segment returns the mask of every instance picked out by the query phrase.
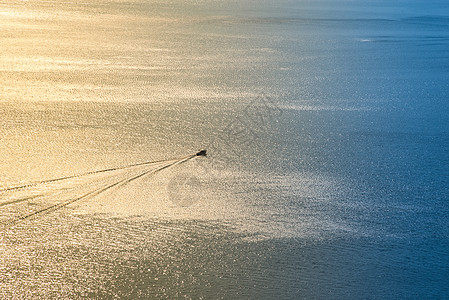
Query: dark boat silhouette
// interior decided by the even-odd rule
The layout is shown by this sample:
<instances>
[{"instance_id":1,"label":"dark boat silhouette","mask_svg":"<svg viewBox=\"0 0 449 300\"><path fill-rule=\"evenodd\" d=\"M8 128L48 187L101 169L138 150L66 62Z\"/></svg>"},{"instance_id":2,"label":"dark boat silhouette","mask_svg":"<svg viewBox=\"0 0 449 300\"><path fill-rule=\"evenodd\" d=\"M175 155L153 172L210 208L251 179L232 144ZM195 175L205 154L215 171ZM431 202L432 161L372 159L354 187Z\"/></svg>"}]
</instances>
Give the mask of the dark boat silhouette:
<instances>
[{"instance_id":1,"label":"dark boat silhouette","mask_svg":"<svg viewBox=\"0 0 449 300\"><path fill-rule=\"evenodd\" d=\"M198 156L206 156L206 150L204 149L202 150L201 150L195 155Z\"/></svg>"}]
</instances>

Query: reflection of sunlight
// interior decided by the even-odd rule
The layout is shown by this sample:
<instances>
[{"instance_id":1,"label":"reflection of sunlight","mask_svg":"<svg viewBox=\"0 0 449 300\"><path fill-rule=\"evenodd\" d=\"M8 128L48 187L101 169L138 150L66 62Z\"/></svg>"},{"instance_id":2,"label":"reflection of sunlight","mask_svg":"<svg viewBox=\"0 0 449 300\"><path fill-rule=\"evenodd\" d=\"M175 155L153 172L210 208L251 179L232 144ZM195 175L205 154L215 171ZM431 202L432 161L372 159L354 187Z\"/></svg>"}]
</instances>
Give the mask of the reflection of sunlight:
<instances>
[{"instance_id":1,"label":"reflection of sunlight","mask_svg":"<svg viewBox=\"0 0 449 300\"><path fill-rule=\"evenodd\" d=\"M0 11L0 16L19 21L21 21L16 24L20 26L20 25L27 26L28 24L23 23L19 23L26 20L33 20L44 19L53 18L52 14L48 13L41 12L35 11L27 11L23 10L17 11L10 10L8 11Z\"/></svg>"},{"instance_id":2,"label":"reflection of sunlight","mask_svg":"<svg viewBox=\"0 0 449 300\"><path fill-rule=\"evenodd\" d=\"M13 18L17 18L19 15L16 13L4 11L0 11L0 16L5 17Z\"/></svg>"}]
</instances>

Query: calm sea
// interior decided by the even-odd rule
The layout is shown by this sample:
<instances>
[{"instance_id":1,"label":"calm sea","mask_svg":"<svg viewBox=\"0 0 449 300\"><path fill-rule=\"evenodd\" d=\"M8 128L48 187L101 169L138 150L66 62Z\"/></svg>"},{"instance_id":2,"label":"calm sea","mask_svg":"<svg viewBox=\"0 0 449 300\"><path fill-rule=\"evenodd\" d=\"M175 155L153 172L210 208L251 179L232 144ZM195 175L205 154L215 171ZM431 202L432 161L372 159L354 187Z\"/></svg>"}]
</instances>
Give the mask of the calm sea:
<instances>
[{"instance_id":1,"label":"calm sea","mask_svg":"<svg viewBox=\"0 0 449 300\"><path fill-rule=\"evenodd\" d=\"M115 299L448 299L449 291L449 3L443 0L421 1L329 1L319 0L275 1L169 0L21 1L0 1L0 188L141 162L171 159L195 153L205 147L208 155L165 169L48 213L20 219L24 216L98 188L99 184L114 184L114 178L105 175L4 192L0 195L0 299Z\"/></svg>"}]
</instances>

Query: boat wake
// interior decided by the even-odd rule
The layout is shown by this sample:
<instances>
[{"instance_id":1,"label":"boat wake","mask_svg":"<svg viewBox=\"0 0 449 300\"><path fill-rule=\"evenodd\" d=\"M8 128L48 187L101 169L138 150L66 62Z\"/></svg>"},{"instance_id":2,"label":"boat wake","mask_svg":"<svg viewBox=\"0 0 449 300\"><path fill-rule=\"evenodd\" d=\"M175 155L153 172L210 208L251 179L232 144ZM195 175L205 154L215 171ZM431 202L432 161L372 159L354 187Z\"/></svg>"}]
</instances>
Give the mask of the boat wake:
<instances>
[{"instance_id":1,"label":"boat wake","mask_svg":"<svg viewBox=\"0 0 449 300\"><path fill-rule=\"evenodd\" d=\"M195 154L175 159L156 161L150 161L118 167L99 170L78 174L12 186L0 189L0 228L6 229L14 226L26 220L38 217L38 216L56 211L76 202L91 199L113 188L119 188L127 184L140 178L154 174L168 168L173 167L200 156L206 156L206 150L202 150Z\"/></svg>"}]
</instances>

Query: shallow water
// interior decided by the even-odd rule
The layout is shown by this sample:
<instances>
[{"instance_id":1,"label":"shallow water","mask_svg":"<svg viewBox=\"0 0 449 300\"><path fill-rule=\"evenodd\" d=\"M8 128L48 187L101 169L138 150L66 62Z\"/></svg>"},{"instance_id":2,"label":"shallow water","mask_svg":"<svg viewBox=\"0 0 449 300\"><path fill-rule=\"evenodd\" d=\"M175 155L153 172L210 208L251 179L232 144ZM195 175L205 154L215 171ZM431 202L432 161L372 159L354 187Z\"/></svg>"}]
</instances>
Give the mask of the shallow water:
<instances>
[{"instance_id":1,"label":"shallow water","mask_svg":"<svg viewBox=\"0 0 449 300\"><path fill-rule=\"evenodd\" d=\"M2 298L290 298L324 299L447 298L449 294L448 224L449 154L448 91L449 8L444 1L383 1L337 2L285 1L277 3L251 1L223 3L219 1L185 2L97 1L91 3L48 1L9 1L0 3L0 160L0 188L135 163L179 158L208 148L208 158L199 157L48 213L5 226L5 222L116 181L106 174L13 192L3 192L0 204L0 294ZM71 187L63 192L6 205L9 200Z\"/></svg>"}]
</instances>

